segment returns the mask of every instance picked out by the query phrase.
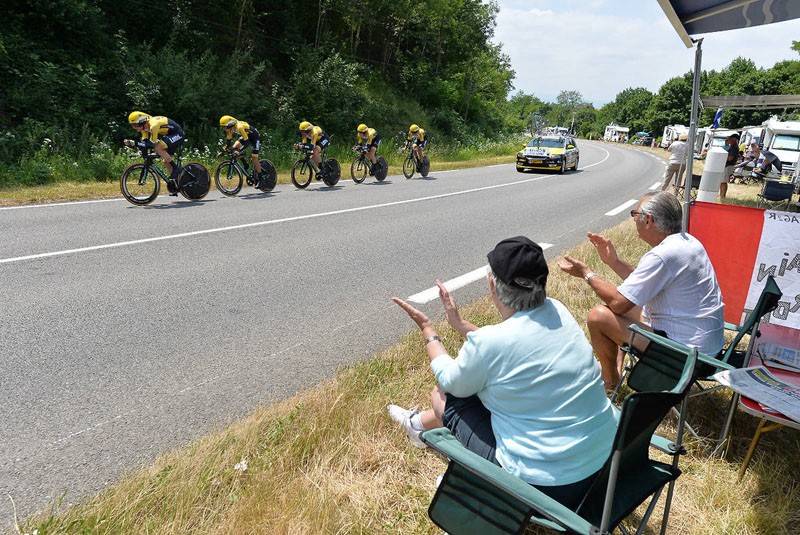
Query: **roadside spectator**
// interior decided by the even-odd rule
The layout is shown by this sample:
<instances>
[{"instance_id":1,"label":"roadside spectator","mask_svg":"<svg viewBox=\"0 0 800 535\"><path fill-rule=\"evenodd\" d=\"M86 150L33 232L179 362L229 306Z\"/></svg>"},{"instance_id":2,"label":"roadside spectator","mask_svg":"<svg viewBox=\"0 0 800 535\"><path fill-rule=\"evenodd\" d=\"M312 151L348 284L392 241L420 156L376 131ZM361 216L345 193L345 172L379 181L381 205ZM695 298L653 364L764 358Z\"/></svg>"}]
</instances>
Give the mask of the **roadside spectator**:
<instances>
[{"instance_id":1,"label":"roadside spectator","mask_svg":"<svg viewBox=\"0 0 800 535\"><path fill-rule=\"evenodd\" d=\"M739 157L739 133L734 133L727 138L724 146L723 147L728 153L726 160L726 165L720 183L719 191L721 200L725 200L728 187L728 182L733 174L735 168L738 163Z\"/></svg>"},{"instance_id":2,"label":"roadside spectator","mask_svg":"<svg viewBox=\"0 0 800 535\"><path fill-rule=\"evenodd\" d=\"M737 165L734 169L734 174L742 175L747 169L745 168L754 168L761 155L761 151L756 142L752 142L747 150L744 154L742 162Z\"/></svg>"},{"instance_id":3,"label":"roadside spectator","mask_svg":"<svg viewBox=\"0 0 800 535\"><path fill-rule=\"evenodd\" d=\"M764 150L760 152L763 159L754 170L756 173L762 177L766 177L774 166L778 173L782 173L782 163L779 157L775 154L768 150Z\"/></svg>"},{"instance_id":4,"label":"roadside spectator","mask_svg":"<svg viewBox=\"0 0 800 535\"><path fill-rule=\"evenodd\" d=\"M598 366L583 332L564 305L547 297L545 291L548 269L541 247L522 236L501 241L487 256L491 270L488 277L489 293L502 318L500 323L479 328L462 319L455 302L443 285L438 281L439 294L448 321L466 340L455 359L448 355L426 315L399 298L392 298L416 323L421 330L431 367L438 384L431 393L433 409L420 412L389 404L389 416L402 425L409 438L419 447L425 447L418 436L422 430L446 426L465 447L506 469L567 506L575 506L586 491L609 453L616 427L613 410L605 394Z\"/></svg>"},{"instance_id":5,"label":"roadside spectator","mask_svg":"<svg viewBox=\"0 0 800 535\"><path fill-rule=\"evenodd\" d=\"M687 138L687 134L683 133L679 135L678 139L672 142L667 149L670 154L667 168L666 169L664 182L660 191L665 191L669 186L674 177L676 186L683 184L683 177L686 161L687 146L686 142Z\"/></svg>"},{"instance_id":6,"label":"roadside spectator","mask_svg":"<svg viewBox=\"0 0 800 535\"><path fill-rule=\"evenodd\" d=\"M723 346L723 302L715 273L704 247L695 237L681 231L681 204L675 196L667 192L647 193L631 212L639 237L652 247L641 259L635 268L619 258L611 241L603 236L589 232L588 237L597 250L601 260L624 280L619 287L598 277L587 264L567 256L557 265L571 276L584 278L604 304L596 306L589 312L587 322L593 347L602 367L602 377L609 389L619 381L624 356L618 348L630 338L628 327L634 323L711 355L716 355Z\"/></svg>"}]
</instances>

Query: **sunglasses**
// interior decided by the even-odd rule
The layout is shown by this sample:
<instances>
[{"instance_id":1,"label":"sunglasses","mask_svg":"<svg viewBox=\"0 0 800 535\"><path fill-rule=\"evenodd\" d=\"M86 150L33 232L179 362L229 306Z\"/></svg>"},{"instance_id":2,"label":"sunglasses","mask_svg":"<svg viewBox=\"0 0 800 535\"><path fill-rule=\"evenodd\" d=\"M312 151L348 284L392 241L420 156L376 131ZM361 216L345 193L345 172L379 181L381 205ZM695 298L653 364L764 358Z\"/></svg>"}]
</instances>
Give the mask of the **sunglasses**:
<instances>
[{"instance_id":1,"label":"sunglasses","mask_svg":"<svg viewBox=\"0 0 800 535\"><path fill-rule=\"evenodd\" d=\"M633 217L635 217L643 215L647 215L647 214L641 211L631 210L630 212L630 216Z\"/></svg>"}]
</instances>

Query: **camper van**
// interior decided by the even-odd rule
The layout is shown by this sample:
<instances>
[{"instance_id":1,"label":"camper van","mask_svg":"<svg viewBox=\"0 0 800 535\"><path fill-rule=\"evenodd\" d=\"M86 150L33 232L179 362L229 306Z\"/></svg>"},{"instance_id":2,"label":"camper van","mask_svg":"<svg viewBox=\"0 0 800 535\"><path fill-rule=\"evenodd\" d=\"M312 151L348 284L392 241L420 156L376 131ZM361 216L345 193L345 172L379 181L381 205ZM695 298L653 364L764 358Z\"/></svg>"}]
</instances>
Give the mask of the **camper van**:
<instances>
[{"instance_id":1,"label":"camper van","mask_svg":"<svg viewBox=\"0 0 800 535\"><path fill-rule=\"evenodd\" d=\"M779 121L777 117L773 117L763 123L763 136L760 143L763 147L779 157L781 161L784 174L794 175L800 153L800 121Z\"/></svg>"},{"instance_id":2,"label":"camper van","mask_svg":"<svg viewBox=\"0 0 800 535\"><path fill-rule=\"evenodd\" d=\"M629 127L619 126L612 123L605 127L604 138L603 136L604 141L619 142L627 139L629 131Z\"/></svg>"},{"instance_id":3,"label":"camper van","mask_svg":"<svg viewBox=\"0 0 800 535\"><path fill-rule=\"evenodd\" d=\"M688 127L683 125L667 125L664 129L660 145L663 149L669 147L672 142L678 139L681 134L688 134Z\"/></svg>"},{"instance_id":4,"label":"camper van","mask_svg":"<svg viewBox=\"0 0 800 535\"><path fill-rule=\"evenodd\" d=\"M703 128L697 130L694 150L696 157L704 158L704 155L713 147L724 147L726 141L730 135L738 132L737 130L725 129L715 129Z\"/></svg>"}]
</instances>

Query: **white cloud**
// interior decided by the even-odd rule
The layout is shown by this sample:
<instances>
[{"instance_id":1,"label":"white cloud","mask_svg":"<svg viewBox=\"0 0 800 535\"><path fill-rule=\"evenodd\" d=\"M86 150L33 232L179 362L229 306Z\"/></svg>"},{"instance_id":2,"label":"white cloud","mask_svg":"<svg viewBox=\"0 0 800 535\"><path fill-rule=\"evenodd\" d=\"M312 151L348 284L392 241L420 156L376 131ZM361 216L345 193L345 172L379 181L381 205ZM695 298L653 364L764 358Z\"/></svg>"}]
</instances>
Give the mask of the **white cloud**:
<instances>
[{"instance_id":1,"label":"white cloud","mask_svg":"<svg viewBox=\"0 0 800 535\"><path fill-rule=\"evenodd\" d=\"M526 0L499 0L500 9L494 41L502 43L504 52L510 56L512 67L516 72L515 88L552 102L562 90L578 90L586 100L598 106L613 100L618 93L629 87L644 87L655 93L667 80L693 70L695 49L686 49L656 2L628 1ZM784 59L800 59L797 53L790 49L793 40L800 40L800 21L796 20L770 25L704 35L702 70L723 69L737 56L749 58L758 66L767 68Z\"/></svg>"}]
</instances>

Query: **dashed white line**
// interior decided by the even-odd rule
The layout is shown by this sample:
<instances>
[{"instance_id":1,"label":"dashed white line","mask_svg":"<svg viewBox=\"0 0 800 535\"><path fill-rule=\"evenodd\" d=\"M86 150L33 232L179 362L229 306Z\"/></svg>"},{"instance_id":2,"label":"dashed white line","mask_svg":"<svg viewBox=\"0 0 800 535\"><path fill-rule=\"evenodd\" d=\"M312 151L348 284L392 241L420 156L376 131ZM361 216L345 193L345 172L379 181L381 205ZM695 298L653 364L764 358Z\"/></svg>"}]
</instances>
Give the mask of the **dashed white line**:
<instances>
[{"instance_id":1,"label":"dashed white line","mask_svg":"<svg viewBox=\"0 0 800 535\"><path fill-rule=\"evenodd\" d=\"M477 269L444 282L443 284L448 291L453 291L479 280L487 275L489 267L490 266L486 265ZM439 294L438 286L434 286L423 291L408 297L407 301L419 304L427 303L437 298ZM553 246L553 244L541 243L540 245L543 251Z\"/></svg>"},{"instance_id":2,"label":"dashed white line","mask_svg":"<svg viewBox=\"0 0 800 535\"><path fill-rule=\"evenodd\" d=\"M656 182L648 189L652 191L659 189L662 185L662 183L660 182Z\"/></svg>"},{"instance_id":3,"label":"dashed white line","mask_svg":"<svg viewBox=\"0 0 800 535\"><path fill-rule=\"evenodd\" d=\"M632 199L628 201L606 213L603 215L610 216L615 216L624 211L628 208L635 205L639 201Z\"/></svg>"}]
</instances>

